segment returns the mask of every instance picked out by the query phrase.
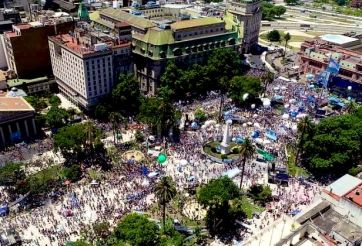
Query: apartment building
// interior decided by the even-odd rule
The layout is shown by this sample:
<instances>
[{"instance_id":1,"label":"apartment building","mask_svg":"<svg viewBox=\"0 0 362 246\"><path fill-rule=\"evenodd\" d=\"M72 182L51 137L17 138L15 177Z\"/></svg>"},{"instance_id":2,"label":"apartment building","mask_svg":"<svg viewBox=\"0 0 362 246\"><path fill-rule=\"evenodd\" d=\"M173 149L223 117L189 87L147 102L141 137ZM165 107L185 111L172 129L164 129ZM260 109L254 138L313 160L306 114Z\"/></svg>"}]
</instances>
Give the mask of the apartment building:
<instances>
[{"instance_id":1,"label":"apartment building","mask_svg":"<svg viewBox=\"0 0 362 246\"><path fill-rule=\"evenodd\" d=\"M130 42L107 36L100 36L100 34L83 28L76 28L74 33L54 36L49 38L49 45L51 61L54 75L60 91L64 95L77 105L87 109L98 103L99 99L108 94L111 90L115 81L120 73L128 73L132 68L130 56L131 54L131 46Z\"/></svg>"},{"instance_id":2,"label":"apartment building","mask_svg":"<svg viewBox=\"0 0 362 246\"><path fill-rule=\"evenodd\" d=\"M52 21L54 20L43 22L33 22L14 25L12 31L4 33L4 40L6 53L8 61L8 68L16 73L19 78L26 79L31 79L44 76L48 76L52 74L48 42L46 37L58 34L67 33L74 29L74 23L71 18L65 18Z\"/></svg>"}]
</instances>

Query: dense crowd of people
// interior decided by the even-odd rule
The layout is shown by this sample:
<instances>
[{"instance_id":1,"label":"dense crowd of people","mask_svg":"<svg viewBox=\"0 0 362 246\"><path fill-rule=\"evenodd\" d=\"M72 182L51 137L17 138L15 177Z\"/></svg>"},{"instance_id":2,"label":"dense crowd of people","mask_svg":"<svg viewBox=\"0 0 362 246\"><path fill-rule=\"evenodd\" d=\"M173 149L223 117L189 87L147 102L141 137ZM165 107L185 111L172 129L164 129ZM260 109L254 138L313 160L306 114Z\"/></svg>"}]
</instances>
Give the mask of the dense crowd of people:
<instances>
[{"instance_id":1,"label":"dense crowd of people","mask_svg":"<svg viewBox=\"0 0 362 246\"><path fill-rule=\"evenodd\" d=\"M33 210L0 218L0 222L4 228L15 228L20 234L22 238L29 241L29 245L62 245L66 242L80 237L80 233L88 228L89 224L99 221L107 221L113 226L125 214L131 211L146 211L155 200L152 190L153 181L138 171L131 168L126 172L116 171L106 174L102 182L95 184L82 182L71 184L64 188L64 195L54 201ZM229 100L224 101L225 105L229 105L230 112L243 121L232 125L230 132L231 139L240 138L251 138L258 147L273 154L275 158L276 167L285 167L286 160L285 147L295 140L297 132L297 124L301 117L314 116L314 105L320 100L326 99L326 94L319 92L304 84L285 81L284 79L277 79L265 89L269 100L264 101L261 108L240 109L233 107ZM163 169L176 182L178 189L184 189L194 185L206 183L211 179L222 175L227 171L236 167L232 164L223 164L217 163L208 157L203 151L203 147L206 142L220 140L224 132L224 125L215 122L196 129L181 131L180 143L172 143L165 151L169 159ZM245 239L267 226L284 214L290 214L299 211L312 202L315 196L320 190L320 184L305 182L297 177L290 178L287 186L272 185L274 200L270 202L266 211L251 220L251 229L242 233ZM1 161L24 161L36 155L52 150L53 146L50 138L30 144L19 144L0 153ZM210 92L207 97L191 102L180 102L176 104L184 115L189 115L192 121L192 112L200 107L206 112L219 112L220 96L216 93ZM254 158L246 168L243 188L246 189L255 183L268 184L268 163L254 162ZM109 132L113 129L110 124L96 123L104 130ZM270 104L271 99L279 102L280 108L272 108ZM249 74L260 76L264 72L260 70L254 70ZM275 139L268 138L268 130L273 132ZM201 219L196 212L189 212L194 218ZM233 179L238 182L239 177ZM184 117L182 123L186 122Z\"/></svg>"}]
</instances>

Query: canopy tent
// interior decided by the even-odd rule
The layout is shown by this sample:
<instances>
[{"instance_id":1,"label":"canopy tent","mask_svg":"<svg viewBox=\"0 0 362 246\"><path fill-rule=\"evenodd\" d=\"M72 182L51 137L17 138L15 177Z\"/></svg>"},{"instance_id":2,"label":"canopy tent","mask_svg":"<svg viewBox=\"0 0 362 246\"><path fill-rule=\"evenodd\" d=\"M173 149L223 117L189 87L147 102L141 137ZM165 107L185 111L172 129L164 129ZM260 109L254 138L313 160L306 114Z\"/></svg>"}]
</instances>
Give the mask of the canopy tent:
<instances>
[{"instance_id":1,"label":"canopy tent","mask_svg":"<svg viewBox=\"0 0 362 246\"><path fill-rule=\"evenodd\" d=\"M154 178L158 176L159 174L159 172L155 171L154 172L150 172L147 176L149 178Z\"/></svg>"},{"instance_id":2,"label":"canopy tent","mask_svg":"<svg viewBox=\"0 0 362 246\"><path fill-rule=\"evenodd\" d=\"M229 170L223 173L222 176L226 176L231 179L235 178L235 177L241 173L241 170L239 168L235 168L230 170Z\"/></svg>"},{"instance_id":3,"label":"canopy tent","mask_svg":"<svg viewBox=\"0 0 362 246\"><path fill-rule=\"evenodd\" d=\"M275 158L272 154L264 150L258 149L257 152L258 154L262 155L265 160L269 161L273 161Z\"/></svg>"},{"instance_id":4,"label":"canopy tent","mask_svg":"<svg viewBox=\"0 0 362 246\"><path fill-rule=\"evenodd\" d=\"M272 139L270 140L276 141L278 137L277 136L276 132L270 129L267 129L265 133L267 138Z\"/></svg>"},{"instance_id":5,"label":"canopy tent","mask_svg":"<svg viewBox=\"0 0 362 246\"><path fill-rule=\"evenodd\" d=\"M9 213L9 208L7 204L3 204L5 205L1 205L0 208L0 216L7 216Z\"/></svg>"}]
</instances>

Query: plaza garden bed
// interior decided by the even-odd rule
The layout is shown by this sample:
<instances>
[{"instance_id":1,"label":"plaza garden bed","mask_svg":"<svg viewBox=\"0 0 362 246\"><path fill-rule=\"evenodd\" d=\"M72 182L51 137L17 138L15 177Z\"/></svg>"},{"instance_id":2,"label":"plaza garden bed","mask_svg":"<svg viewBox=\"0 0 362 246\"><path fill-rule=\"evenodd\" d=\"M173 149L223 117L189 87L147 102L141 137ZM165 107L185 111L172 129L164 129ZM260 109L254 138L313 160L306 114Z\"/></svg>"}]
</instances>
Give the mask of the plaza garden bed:
<instances>
[{"instance_id":1,"label":"plaza garden bed","mask_svg":"<svg viewBox=\"0 0 362 246\"><path fill-rule=\"evenodd\" d=\"M218 141L212 141L207 143L203 146L203 149L204 153L210 156L221 160L226 159L236 159L239 157L240 149L241 145L233 142L229 143L230 153L228 154L222 154L216 150L221 143Z\"/></svg>"}]
</instances>

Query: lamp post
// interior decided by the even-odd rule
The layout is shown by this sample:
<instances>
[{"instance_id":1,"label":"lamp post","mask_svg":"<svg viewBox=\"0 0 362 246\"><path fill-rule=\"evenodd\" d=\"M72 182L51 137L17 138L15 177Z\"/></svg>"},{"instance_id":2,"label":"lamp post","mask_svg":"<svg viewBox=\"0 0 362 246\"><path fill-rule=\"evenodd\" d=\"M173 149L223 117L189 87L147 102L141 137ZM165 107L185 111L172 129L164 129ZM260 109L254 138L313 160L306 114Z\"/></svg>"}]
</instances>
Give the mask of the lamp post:
<instances>
[{"instance_id":1,"label":"lamp post","mask_svg":"<svg viewBox=\"0 0 362 246\"><path fill-rule=\"evenodd\" d=\"M347 98L350 102L352 98L351 97L352 86L348 86L347 89Z\"/></svg>"}]
</instances>

